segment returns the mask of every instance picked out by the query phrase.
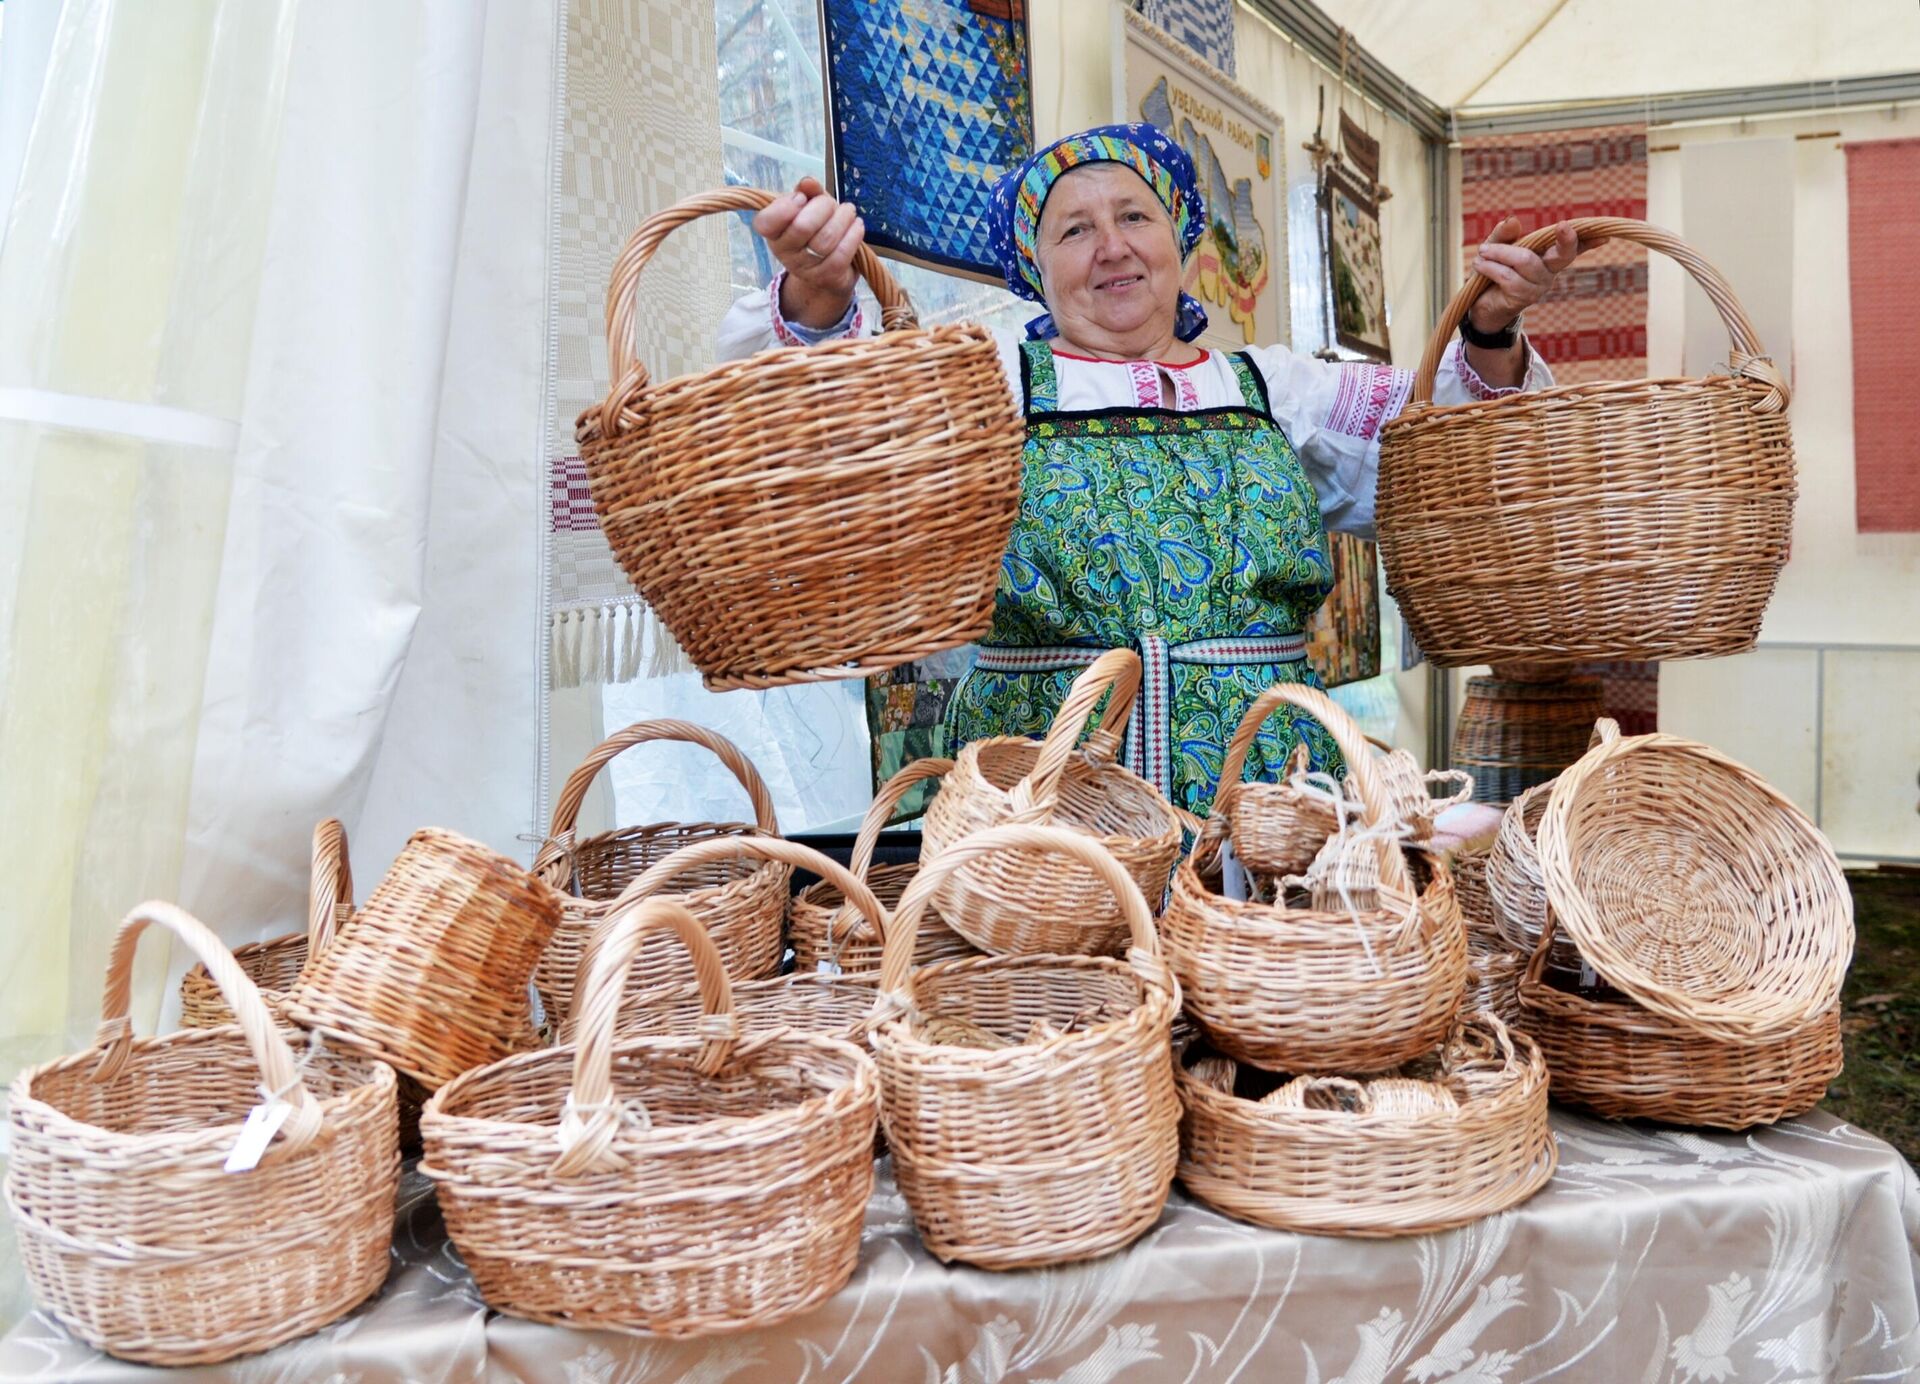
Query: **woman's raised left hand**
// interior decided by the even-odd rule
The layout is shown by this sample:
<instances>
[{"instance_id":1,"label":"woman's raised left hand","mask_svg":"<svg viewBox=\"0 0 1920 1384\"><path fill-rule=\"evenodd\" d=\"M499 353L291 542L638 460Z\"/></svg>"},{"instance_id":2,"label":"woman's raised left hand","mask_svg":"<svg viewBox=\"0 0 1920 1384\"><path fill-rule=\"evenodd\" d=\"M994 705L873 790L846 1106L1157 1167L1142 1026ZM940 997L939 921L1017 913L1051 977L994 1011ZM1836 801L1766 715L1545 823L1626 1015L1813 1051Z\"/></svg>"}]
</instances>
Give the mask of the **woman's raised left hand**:
<instances>
[{"instance_id":1,"label":"woman's raised left hand","mask_svg":"<svg viewBox=\"0 0 1920 1384\"><path fill-rule=\"evenodd\" d=\"M1469 268L1492 281L1468 312L1474 328L1491 334L1503 331L1552 288L1556 275L1573 263L1581 248L1571 224L1561 224L1556 241L1541 255L1512 243L1522 235L1521 219L1511 216L1501 220L1478 250Z\"/></svg>"}]
</instances>

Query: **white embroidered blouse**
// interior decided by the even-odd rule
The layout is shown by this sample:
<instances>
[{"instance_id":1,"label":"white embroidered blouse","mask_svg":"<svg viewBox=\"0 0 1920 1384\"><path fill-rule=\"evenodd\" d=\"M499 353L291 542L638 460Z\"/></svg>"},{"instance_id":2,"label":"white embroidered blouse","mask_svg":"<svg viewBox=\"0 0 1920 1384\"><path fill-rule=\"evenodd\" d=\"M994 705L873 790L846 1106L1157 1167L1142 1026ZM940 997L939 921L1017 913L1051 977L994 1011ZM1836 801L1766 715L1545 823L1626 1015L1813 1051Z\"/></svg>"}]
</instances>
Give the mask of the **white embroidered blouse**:
<instances>
[{"instance_id":1,"label":"white embroidered blouse","mask_svg":"<svg viewBox=\"0 0 1920 1384\"><path fill-rule=\"evenodd\" d=\"M1272 415L1292 443L1315 490L1327 528L1373 538L1380 425L1400 411L1410 395L1414 372L1375 364L1328 362L1275 345L1249 348L1248 355L1266 383ZM1225 352L1181 345L1167 361L1103 361L1055 350L1060 410L1070 412L1116 407L1161 407L1186 411L1242 404L1241 392ZM781 275L767 289L747 294L735 303L720 327L717 344L720 359L739 359L763 349L865 334L869 325L857 304L836 326L817 332L783 320L777 308ZM1490 387L1468 364L1456 339L1442 358L1433 392L1436 403L1455 404L1552 387L1552 375L1529 343L1527 376L1521 387ZM1021 397L1020 336L995 329L1003 370L1016 403Z\"/></svg>"}]
</instances>

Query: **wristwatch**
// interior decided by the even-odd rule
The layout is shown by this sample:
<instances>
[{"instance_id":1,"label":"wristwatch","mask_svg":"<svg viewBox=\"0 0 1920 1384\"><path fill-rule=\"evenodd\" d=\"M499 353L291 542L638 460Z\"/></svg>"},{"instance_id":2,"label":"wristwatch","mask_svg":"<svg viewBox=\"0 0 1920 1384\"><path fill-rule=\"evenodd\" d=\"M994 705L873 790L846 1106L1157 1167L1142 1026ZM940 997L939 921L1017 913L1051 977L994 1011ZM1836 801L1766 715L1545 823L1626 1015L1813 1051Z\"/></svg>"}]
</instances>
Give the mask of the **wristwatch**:
<instances>
[{"instance_id":1,"label":"wristwatch","mask_svg":"<svg viewBox=\"0 0 1920 1384\"><path fill-rule=\"evenodd\" d=\"M1483 332L1473 325L1469 315L1462 315L1459 331L1462 338L1468 344L1482 349L1501 350L1511 348L1520 337L1520 321L1517 317L1501 331L1494 333Z\"/></svg>"}]
</instances>

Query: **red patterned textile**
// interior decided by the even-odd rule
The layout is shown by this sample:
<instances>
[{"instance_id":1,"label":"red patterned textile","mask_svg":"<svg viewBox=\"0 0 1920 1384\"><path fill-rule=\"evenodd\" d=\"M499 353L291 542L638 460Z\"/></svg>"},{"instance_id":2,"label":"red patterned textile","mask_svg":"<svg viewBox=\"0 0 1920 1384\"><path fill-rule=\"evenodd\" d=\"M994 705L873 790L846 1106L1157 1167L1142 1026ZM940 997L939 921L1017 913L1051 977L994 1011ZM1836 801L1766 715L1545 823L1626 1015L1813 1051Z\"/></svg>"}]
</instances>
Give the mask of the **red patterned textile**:
<instances>
[{"instance_id":1,"label":"red patterned textile","mask_svg":"<svg viewBox=\"0 0 1920 1384\"><path fill-rule=\"evenodd\" d=\"M1859 532L1920 532L1920 467L1915 467L1913 440L1920 432L1920 393L1911 385L1920 360L1913 324L1920 315L1920 138L1847 144L1856 506L1856 527Z\"/></svg>"}]
</instances>

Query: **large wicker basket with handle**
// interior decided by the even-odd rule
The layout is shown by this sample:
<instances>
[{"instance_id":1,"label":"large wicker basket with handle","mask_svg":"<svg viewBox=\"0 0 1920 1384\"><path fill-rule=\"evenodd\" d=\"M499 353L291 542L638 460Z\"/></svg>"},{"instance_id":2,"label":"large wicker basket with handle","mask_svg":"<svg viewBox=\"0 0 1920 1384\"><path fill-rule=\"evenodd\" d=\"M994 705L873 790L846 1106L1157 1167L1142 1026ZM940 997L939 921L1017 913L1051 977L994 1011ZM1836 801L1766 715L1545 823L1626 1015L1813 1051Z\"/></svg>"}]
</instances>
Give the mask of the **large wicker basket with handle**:
<instances>
[{"instance_id":1,"label":"large wicker basket with handle","mask_svg":"<svg viewBox=\"0 0 1920 1384\"><path fill-rule=\"evenodd\" d=\"M110 1354L159 1365L207 1364L262 1350L326 1326L375 1292L386 1277L399 1171L393 1071L378 1061L316 1046L298 1061L252 983L205 925L171 905L148 902L126 916L113 943L95 1045L21 1073L11 1087L6 1196L26 1277L39 1304L78 1337ZM127 1022L135 946L149 924L169 931L201 958L239 1024L135 1039ZM238 1149L250 1111L269 1109L280 1122L248 1165Z\"/></svg>"},{"instance_id":2,"label":"large wicker basket with handle","mask_svg":"<svg viewBox=\"0 0 1920 1384\"><path fill-rule=\"evenodd\" d=\"M641 874L689 844L752 834L779 835L772 795L748 758L726 737L690 722L661 719L634 723L601 742L568 777L555 803L548 838L535 858L534 871L563 895L560 924L540 959L535 979L549 1025L557 1032L570 1017L582 954L592 933L609 916L622 891ZM581 806L596 775L625 750L662 740L695 744L712 753L747 792L754 818L753 823L664 823L621 828L576 841L575 828ZM784 864L738 853L721 853L674 878L680 901L702 920L732 979L745 980L771 975L780 965L782 924L792 872ZM679 985L685 974L684 958L671 937L655 934L630 969L630 989Z\"/></svg>"},{"instance_id":3,"label":"large wicker basket with handle","mask_svg":"<svg viewBox=\"0 0 1920 1384\"><path fill-rule=\"evenodd\" d=\"M1430 403L1440 357L1488 280L1472 275L1442 315L1416 376L1411 403L1382 430L1377 504L1379 539L1390 588L1423 651L1439 666L1604 659L1670 659L1726 655L1750 649L1789 549L1795 486L1787 388L1724 277L1679 238L1636 220L1582 217L1571 221L1584 249L1613 238L1633 241L1678 259L1713 301L1730 333L1731 376L1585 383L1447 407ZM1537 251L1551 245L1559 228L1550 225L1518 242Z\"/></svg>"},{"instance_id":4,"label":"large wicker basket with handle","mask_svg":"<svg viewBox=\"0 0 1920 1384\"><path fill-rule=\"evenodd\" d=\"M872 1189L879 1083L868 1054L843 1040L780 1031L741 1041L725 971L699 920L673 899L654 899L617 911L582 986L577 1043L514 1057L470 1073L441 1089L422 1116L427 1152L421 1170L433 1179L451 1238L489 1306L516 1316L569 1326L630 1329L679 1338L769 1325L806 1309L845 1285L857 1262L864 1214ZM669 926L691 953L707 1015L697 1035L615 1039L625 967L653 931Z\"/></svg>"},{"instance_id":5,"label":"large wicker basket with handle","mask_svg":"<svg viewBox=\"0 0 1920 1384\"><path fill-rule=\"evenodd\" d=\"M1043 742L1015 735L983 738L964 745L940 793L930 802L923 824L923 857L932 858L974 831L1009 822L1048 824L1079 832L1095 840L1124 866L1153 909L1158 909L1181 844L1181 819L1154 787L1116 761L1142 674L1138 653L1118 648L1104 653L1073 681ZM1016 847L976 857L966 870L945 872L936 903L945 925L988 953L1114 954L1125 948L1130 932L1125 910L1097 871L1076 860ZM1107 699L1098 724L1083 748L1074 748L1103 696Z\"/></svg>"},{"instance_id":6,"label":"large wicker basket with handle","mask_svg":"<svg viewBox=\"0 0 1920 1384\"><path fill-rule=\"evenodd\" d=\"M1179 993L1160 956L1147 903L1123 867L1093 839L1058 827L1007 824L978 832L925 861L892 922L880 981L883 1017L872 1033L883 1083L883 1117L900 1187L927 1247L939 1258L996 1270L1091 1258L1126 1245L1154 1224L1165 1201L1177 1159L1178 1103L1173 1084L1171 1031ZM1078 955L991 956L911 967L915 931L944 880L971 863L1011 849L1031 857L1051 853L1092 873L1122 909L1132 943L1127 959Z\"/></svg>"},{"instance_id":7,"label":"large wicker basket with handle","mask_svg":"<svg viewBox=\"0 0 1920 1384\"><path fill-rule=\"evenodd\" d=\"M1364 897L1351 890L1307 901L1228 898L1222 891L1220 845L1234 829L1232 798L1210 816L1194 852L1175 873L1170 901L1160 921L1162 942L1185 995L1187 1013L1219 1051L1258 1067L1296 1072L1378 1073L1439 1046L1453 1024L1467 978L1466 935L1445 861L1434 857L1423 888L1413 878L1394 817L1394 802L1361 729L1324 691L1282 684L1261 693L1246 714L1256 724L1282 702L1306 712L1328 728L1347 760L1349 784L1360 800L1360 823L1328 846L1349 842L1357 859L1371 866L1375 884Z\"/></svg>"},{"instance_id":8,"label":"large wicker basket with handle","mask_svg":"<svg viewBox=\"0 0 1920 1384\"><path fill-rule=\"evenodd\" d=\"M1431 1080L1396 1076L1369 1080L1313 1075L1294 1077L1254 1100L1237 1093L1233 1061L1191 1052L1178 1070L1184 1108L1180 1178L1188 1190L1229 1214L1274 1228L1365 1237L1421 1234L1461 1225L1522 1202L1546 1183L1557 1164L1557 1146L1548 1125L1548 1072L1538 1047L1489 1013L1468 1013L1440 1050Z\"/></svg>"},{"instance_id":9,"label":"large wicker basket with handle","mask_svg":"<svg viewBox=\"0 0 1920 1384\"><path fill-rule=\"evenodd\" d=\"M352 913L352 882L344 826L338 819L328 818L315 825L312 838L308 929L235 948L232 956L271 1007L279 1004L304 968L309 956L323 951L339 926L345 923ZM183 975L180 989L182 1001L181 1028L209 1028L234 1023L234 1016L207 967L198 962Z\"/></svg>"},{"instance_id":10,"label":"large wicker basket with handle","mask_svg":"<svg viewBox=\"0 0 1920 1384\"><path fill-rule=\"evenodd\" d=\"M849 973L878 972L883 957L883 931L848 902L846 893L830 879L824 878L803 888L789 903L787 932L796 970L807 972ZM871 862L880 836L900 800L915 785L946 774L953 768L952 760L922 759L905 766L881 788L865 817L852 853L851 872L870 887L881 904L894 909L919 866L917 861L875 866ZM915 965L979 954L973 945L939 921L936 913L916 935L914 961Z\"/></svg>"},{"instance_id":11,"label":"large wicker basket with handle","mask_svg":"<svg viewBox=\"0 0 1920 1384\"><path fill-rule=\"evenodd\" d=\"M640 274L669 233L700 216L764 208L775 194L731 187L691 197L643 222L615 262L606 303L611 386L605 401L581 414L576 431L603 529L624 569L715 690L862 676L975 640L988 628L1001 557L1020 501L1023 432L992 337L976 324L920 329L907 297L868 247L854 262L881 304L885 331L879 336L763 353L666 382L654 383L636 356L635 288Z\"/></svg>"},{"instance_id":12,"label":"large wicker basket with handle","mask_svg":"<svg viewBox=\"0 0 1920 1384\"><path fill-rule=\"evenodd\" d=\"M1641 1006L1705 1037L1733 1044L1757 1045L1798 1032L1835 1009L1854 946L1852 895L1831 847L1811 821L1759 775L1703 744L1664 734L1622 737L1612 720L1600 722L1595 747L1556 779L1536 836L1549 910L1599 976Z\"/></svg>"}]
</instances>

